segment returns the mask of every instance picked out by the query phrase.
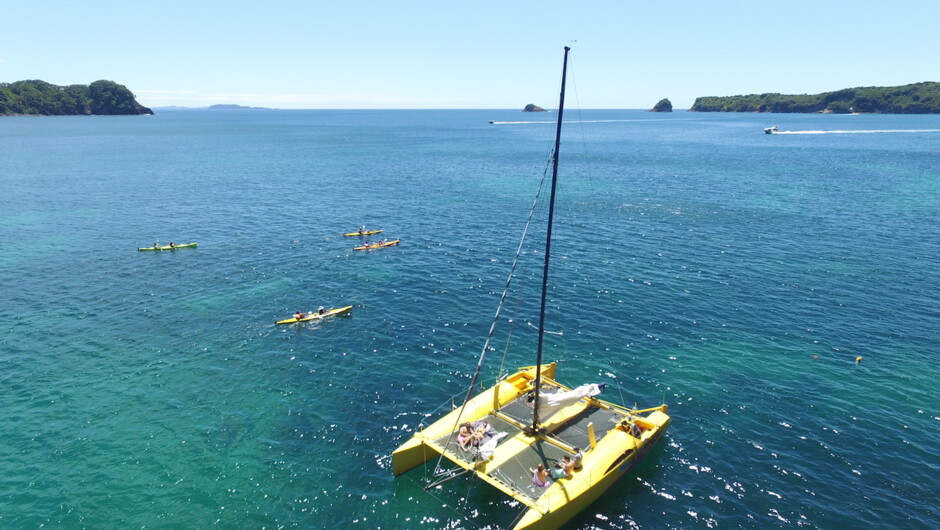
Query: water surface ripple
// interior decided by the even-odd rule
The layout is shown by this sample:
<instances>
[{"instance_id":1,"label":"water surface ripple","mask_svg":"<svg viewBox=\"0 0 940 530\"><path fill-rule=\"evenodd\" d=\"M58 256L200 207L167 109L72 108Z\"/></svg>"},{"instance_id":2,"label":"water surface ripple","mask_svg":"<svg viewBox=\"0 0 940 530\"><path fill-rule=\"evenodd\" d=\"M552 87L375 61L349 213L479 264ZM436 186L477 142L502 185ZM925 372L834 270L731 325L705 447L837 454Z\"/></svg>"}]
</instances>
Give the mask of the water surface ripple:
<instances>
[{"instance_id":1,"label":"water surface ripple","mask_svg":"<svg viewBox=\"0 0 940 530\"><path fill-rule=\"evenodd\" d=\"M392 478L389 454L425 416L464 391L492 317L551 143L552 125L508 111L177 111L148 117L0 119L0 370L4 419L0 428L0 526L11 528L505 528L519 509L478 481L453 481L448 488L423 492L421 470ZM636 111L581 111L585 123L565 128L548 330L546 357L560 361L559 378L566 383L609 382L612 401L652 406L665 398L674 421L665 438L637 469L571 522L572 528L938 528L940 400L937 396L940 263L940 116L648 114ZM514 286L485 377L492 380L513 319L509 367L532 363L541 234L536 232ZM296 326L274 326L275 320L319 306L354 305L350 315ZM358 239L340 236L364 223L402 245L368 253L351 251ZM159 253L136 252L155 241L199 242L198 248ZM771 123L782 131L835 133L763 135Z\"/></svg>"}]
</instances>

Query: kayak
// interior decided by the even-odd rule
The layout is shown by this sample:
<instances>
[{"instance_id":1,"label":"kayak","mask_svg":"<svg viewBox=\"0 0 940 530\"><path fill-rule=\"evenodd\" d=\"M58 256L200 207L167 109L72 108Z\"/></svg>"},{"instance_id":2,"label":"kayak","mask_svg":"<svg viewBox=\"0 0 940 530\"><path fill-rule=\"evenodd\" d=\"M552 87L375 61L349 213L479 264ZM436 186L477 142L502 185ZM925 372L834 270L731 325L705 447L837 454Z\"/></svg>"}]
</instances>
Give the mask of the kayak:
<instances>
[{"instance_id":1,"label":"kayak","mask_svg":"<svg viewBox=\"0 0 940 530\"><path fill-rule=\"evenodd\" d=\"M383 230L379 229L381 230L373 230L361 232L357 232L342 234L347 237L352 236L361 236L377 234L383 232Z\"/></svg>"},{"instance_id":2,"label":"kayak","mask_svg":"<svg viewBox=\"0 0 940 530\"><path fill-rule=\"evenodd\" d=\"M321 314L313 312L309 312L299 319L295 317L278 321L275 324L285 324L318 320L331 316L344 313L351 311L353 306L346 306L339 308L332 308Z\"/></svg>"},{"instance_id":3,"label":"kayak","mask_svg":"<svg viewBox=\"0 0 940 530\"><path fill-rule=\"evenodd\" d=\"M148 251L161 250L159 251L168 250L173 250L183 248L193 248L197 247L197 242L185 244L179 244L171 246L167 245L167 246L146 247L138 248L138 251Z\"/></svg>"},{"instance_id":4,"label":"kayak","mask_svg":"<svg viewBox=\"0 0 940 530\"><path fill-rule=\"evenodd\" d=\"M399 244L400 240L395 239L391 241L375 243L367 243L364 245L356 247L352 250L369 250L391 246Z\"/></svg>"}]
</instances>

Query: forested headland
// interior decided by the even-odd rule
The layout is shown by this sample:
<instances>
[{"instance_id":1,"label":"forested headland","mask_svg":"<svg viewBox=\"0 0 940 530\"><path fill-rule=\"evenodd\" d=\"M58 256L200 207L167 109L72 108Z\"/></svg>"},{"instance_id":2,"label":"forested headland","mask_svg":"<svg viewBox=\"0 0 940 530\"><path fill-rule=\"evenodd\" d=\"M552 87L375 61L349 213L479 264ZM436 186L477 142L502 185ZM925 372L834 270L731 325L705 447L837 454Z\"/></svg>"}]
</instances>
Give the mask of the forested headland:
<instances>
[{"instance_id":1,"label":"forested headland","mask_svg":"<svg viewBox=\"0 0 940 530\"><path fill-rule=\"evenodd\" d=\"M0 115L127 115L154 114L150 109L139 104L132 92L125 87L112 81L100 80L87 85L78 85L58 86L39 80L25 80L11 83L0 83Z\"/></svg>"},{"instance_id":2,"label":"forested headland","mask_svg":"<svg viewBox=\"0 0 940 530\"><path fill-rule=\"evenodd\" d=\"M876 113L905 114L927 114L940 113L940 82L922 82L907 85L891 87L868 87L848 88L836 91L812 95L788 95L772 93L719 97L698 97L689 110L697 112L759 112L782 113Z\"/></svg>"}]
</instances>

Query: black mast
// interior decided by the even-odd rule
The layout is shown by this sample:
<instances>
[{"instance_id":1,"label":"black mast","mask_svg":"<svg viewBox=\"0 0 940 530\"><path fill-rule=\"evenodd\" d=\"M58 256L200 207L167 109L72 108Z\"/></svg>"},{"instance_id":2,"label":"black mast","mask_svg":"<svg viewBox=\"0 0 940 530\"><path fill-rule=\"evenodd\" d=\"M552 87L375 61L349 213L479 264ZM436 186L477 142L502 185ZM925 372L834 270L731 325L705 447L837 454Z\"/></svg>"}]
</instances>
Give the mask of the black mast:
<instances>
[{"instance_id":1,"label":"black mast","mask_svg":"<svg viewBox=\"0 0 940 530\"><path fill-rule=\"evenodd\" d=\"M541 380L541 369L543 353L544 324L549 270L549 265L556 191L560 143L565 97L565 89L568 53L570 48L565 46L559 105L553 159L553 166L546 238L540 312L538 330L537 357L535 383L535 399L533 409L533 418L531 430L534 434L540 430L539 423L539 404Z\"/></svg>"}]
</instances>

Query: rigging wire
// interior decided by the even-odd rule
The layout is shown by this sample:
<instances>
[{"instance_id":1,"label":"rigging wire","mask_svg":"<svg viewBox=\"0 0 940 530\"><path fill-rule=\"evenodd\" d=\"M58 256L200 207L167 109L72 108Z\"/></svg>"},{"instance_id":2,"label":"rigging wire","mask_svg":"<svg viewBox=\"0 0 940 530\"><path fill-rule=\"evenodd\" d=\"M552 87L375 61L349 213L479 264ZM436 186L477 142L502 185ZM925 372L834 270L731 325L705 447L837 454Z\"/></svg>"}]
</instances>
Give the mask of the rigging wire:
<instances>
[{"instance_id":1,"label":"rigging wire","mask_svg":"<svg viewBox=\"0 0 940 530\"><path fill-rule=\"evenodd\" d=\"M508 296L514 275L522 254L522 250L543 189L547 179L551 160L549 160L544 171L541 179L518 246L510 270L506 283L485 341L461 408L447 441L448 445L456 432L460 421L464 414L467 404L471 397L482 370L483 363L495 333L495 328L503 309L504 304ZM444 457L442 453L438 458L438 462L435 466L435 470L440 467L440 463Z\"/></svg>"}]
</instances>

